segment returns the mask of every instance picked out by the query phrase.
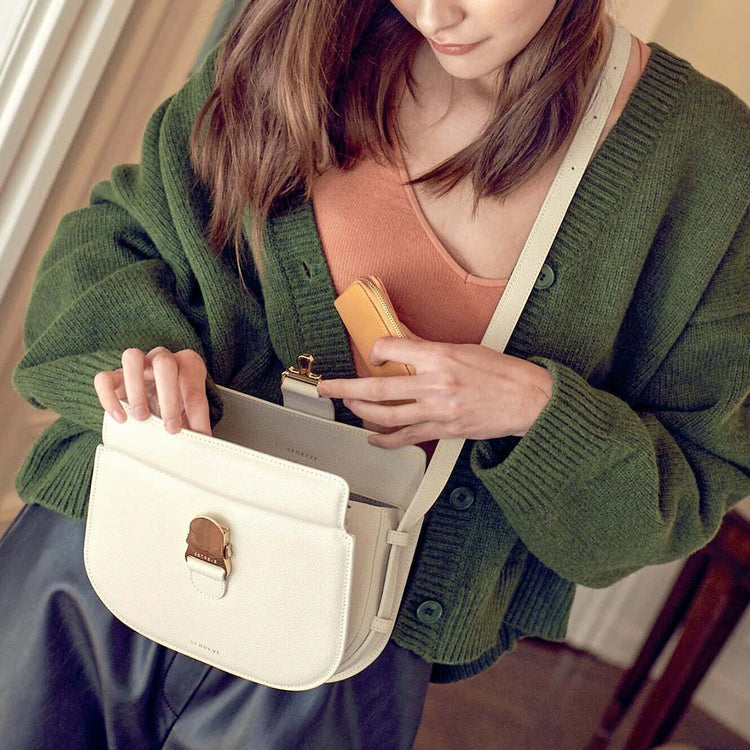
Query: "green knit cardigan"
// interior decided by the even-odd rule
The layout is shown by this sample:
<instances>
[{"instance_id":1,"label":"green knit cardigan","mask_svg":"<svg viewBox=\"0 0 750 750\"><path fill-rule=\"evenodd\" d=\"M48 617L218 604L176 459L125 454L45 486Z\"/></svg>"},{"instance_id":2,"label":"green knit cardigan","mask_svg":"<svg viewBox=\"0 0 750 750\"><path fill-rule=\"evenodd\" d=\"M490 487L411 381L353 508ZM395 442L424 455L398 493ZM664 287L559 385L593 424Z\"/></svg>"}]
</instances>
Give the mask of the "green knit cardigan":
<instances>
[{"instance_id":1,"label":"green knit cardigan","mask_svg":"<svg viewBox=\"0 0 750 750\"><path fill-rule=\"evenodd\" d=\"M683 557L710 541L728 508L750 493L750 295L747 290L750 259L750 111L734 94L655 42L651 56L620 117L586 171L548 255L546 283L536 283L505 351L548 368L553 380L551 398L526 435L467 441L454 471L427 519L392 638L434 664L432 680L448 682L480 672L524 635L563 640L576 583L604 587L643 567ZM121 164L92 188L89 205L64 215L36 274L23 330L26 352L12 374L14 387L32 405L61 415L37 439L14 479L20 498L83 519L104 415L92 383L97 371L119 368L124 348L195 348L207 362L212 427L222 417L216 383L280 403L279 374L303 352L313 352L323 377L356 377L346 332L332 304L335 294L310 204L301 193L289 197L269 219L267 231L271 253L265 277L259 280L247 247L244 272L252 293L243 292L231 250L216 259L204 241L211 203L207 188L197 181L188 157L188 134L212 86L216 47L180 90L157 107L144 130L141 164ZM361 426L361 420L336 401L337 420Z\"/></svg>"}]
</instances>

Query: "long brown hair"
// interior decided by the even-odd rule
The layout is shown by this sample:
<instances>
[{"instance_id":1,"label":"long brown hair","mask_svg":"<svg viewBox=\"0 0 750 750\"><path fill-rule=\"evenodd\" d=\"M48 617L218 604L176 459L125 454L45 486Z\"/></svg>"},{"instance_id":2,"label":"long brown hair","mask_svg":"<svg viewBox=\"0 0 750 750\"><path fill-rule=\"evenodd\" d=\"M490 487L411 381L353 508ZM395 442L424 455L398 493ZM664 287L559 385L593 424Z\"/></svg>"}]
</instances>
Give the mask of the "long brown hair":
<instances>
[{"instance_id":1,"label":"long brown hair","mask_svg":"<svg viewBox=\"0 0 750 750\"><path fill-rule=\"evenodd\" d=\"M394 137L401 141L395 115L398 91L405 83L414 96L418 95L410 66L423 37L388 0L249 0L222 36L216 61L214 88L201 108L190 137L191 157L197 174L209 187L213 202L207 240L216 253L233 240L241 279L242 213L247 207L250 219L249 244L259 272L263 267L265 225L280 201L302 190L309 200L313 181L329 164L345 170L367 155L394 165ZM605 0L559 0L537 35L496 74L499 94L494 114L478 139L408 184L424 183L436 195L443 195L468 175L472 178L475 213L482 197L502 198L537 173L564 144L579 122L606 54L608 29Z\"/></svg>"}]
</instances>

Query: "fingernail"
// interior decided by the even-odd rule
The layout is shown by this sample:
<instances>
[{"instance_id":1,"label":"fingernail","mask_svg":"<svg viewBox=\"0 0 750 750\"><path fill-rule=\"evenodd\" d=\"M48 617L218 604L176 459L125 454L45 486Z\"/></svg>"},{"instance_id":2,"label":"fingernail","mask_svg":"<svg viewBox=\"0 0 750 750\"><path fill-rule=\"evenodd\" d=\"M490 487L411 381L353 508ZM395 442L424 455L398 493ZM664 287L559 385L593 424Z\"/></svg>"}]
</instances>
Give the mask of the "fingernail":
<instances>
[{"instance_id":1,"label":"fingernail","mask_svg":"<svg viewBox=\"0 0 750 750\"><path fill-rule=\"evenodd\" d=\"M180 431L180 421L176 418L172 418L167 421L166 426L167 430L173 433Z\"/></svg>"},{"instance_id":2,"label":"fingernail","mask_svg":"<svg viewBox=\"0 0 750 750\"><path fill-rule=\"evenodd\" d=\"M117 410L109 413L117 422L121 423L125 421L126 417L125 413L121 410Z\"/></svg>"},{"instance_id":3,"label":"fingernail","mask_svg":"<svg viewBox=\"0 0 750 750\"><path fill-rule=\"evenodd\" d=\"M139 406L134 408L133 413L136 418L143 418L148 417L149 413L148 409L144 406Z\"/></svg>"}]
</instances>

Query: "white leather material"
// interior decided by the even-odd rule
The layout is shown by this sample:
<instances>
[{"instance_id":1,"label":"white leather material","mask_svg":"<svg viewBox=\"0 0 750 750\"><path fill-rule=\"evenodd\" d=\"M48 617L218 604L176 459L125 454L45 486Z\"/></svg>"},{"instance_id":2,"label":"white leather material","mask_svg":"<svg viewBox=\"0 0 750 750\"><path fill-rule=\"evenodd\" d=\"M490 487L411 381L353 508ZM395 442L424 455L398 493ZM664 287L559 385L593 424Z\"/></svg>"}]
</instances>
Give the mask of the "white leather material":
<instances>
[{"instance_id":1,"label":"white leather material","mask_svg":"<svg viewBox=\"0 0 750 750\"><path fill-rule=\"evenodd\" d=\"M287 377L282 380L281 388L283 403L285 407L330 420L335 420L335 410L332 398L318 396L317 386L310 383L304 383L291 377Z\"/></svg>"},{"instance_id":2,"label":"white leather material","mask_svg":"<svg viewBox=\"0 0 750 750\"><path fill-rule=\"evenodd\" d=\"M121 425L104 413L101 447L97 449L86 528L85 566L93 586L107 607L131 628L164 645L242 677L274 687L293 690L308 689L333 677L335 667L366 639L379 608L390 547L386 535L397 527L403 510L350 492L344 473L362 490L372 485L362 468L381 478L392 496L406 503L424 472L426 454L416 445L390 452L367 444L369 431L301 413L219 386L226 409L211 438L187 429L171 435L157 416L136 421L126 401L119 401L129 418ZM220 567L184 555L190 520L201 514L216 519L230 528L233 567L225 582ZM253 446L258 440L270 451L266 453L220 438L225 420L236 429L245 426L241 441ZM339 475L313 468L320 446L327 448L325 464L338 459ZM277 456L291 447L308 463L294 462ZM385 497L383 487L375 487L378 496ZM412 557L402 563L407 574ZM247 649L248 638L257 648Z\"/></svg>"},{"instance_id":3,"label":"white leather material","mask_svg":"<svg viewBox=\"0 0 750 750\"><path fill-rule=\"evenodd\" d=\"M167 433L159 417L135 421L126 402L120 401L129 418L122 424L103 414L102 443L97 449L88 511L84 552L87 574L104 604L128 626L159 643L241 677L276 688L301 690L354 675L373 661L389 642L425 515L440 494L454 466L464 440L440 439L426 472L424 451L415 446L385 450L367 444L368 430L334 422L327 414L308 414L219 386L225 413L210 437L184 429L176 435ZM589 108L561 166L481 343L503 352L595 146L620 84L630 49L630 32L618 25L608 59ZM191 519L205 514L230 528L232 563L222 596L213 597L216 572L185 563L186 537Z\"/></svg>"},{"instance_id":4,"label":"white leather material","mask_svg":"<svg viewBox=\"0 0 750 750\"><path fill-rule=\"evenodd\" d=\"M401 532L394 530L389 530L386 536L386 540L388 544L398 546L404 546L408 545L410 538L408 532Z\"/></svg>"},{"instance_id":5,"label":"white leather material","mask_svg":"<svg viewBox=\"0 0 750 750\"><path fill-rule=\"evenodd\" d=\"M224 570L213 564L196 558L192 556L188 556L185 561L190 574L192 584L197 591L203 595L213 599L220 598L226 593L226 578Z\"/></svg>"},{"instance_id":6,"label":"white leather material","mask_svg":"<svg viewBox=\"0 0 750 750\"><path fill-rule=\"evenodd\" d=\"M405 509L412 500L425 470L426 456L420 447L412 445L396 449L386 449L370 445L367 440L372 431L298 412L221 386L217 386L224 404L224 415L212 432L215 437L268 454L282 457L298 463L340 476L346 480L352 493Z\"/></svg>"},{"instance_id":7,"label":"white leather material","mask_svg":"<svg viewBox=\"0 0 750 750\"><path fill-rule=\"evenodd\" d=\"M90 581L105 605L128 626L163 645L250 680L285 689L306 689L327 680L335 671L344 652L352 575L354 540L343 527L346 498L336 477L320 489L322 506L338 506L340 514L322 513L318 522L269 510L269 487L259 482L235 488L234 496L222 496L103 445L97 448L84 547L84 561ZM210 599L195 589L185 560L186 536L191 519L208 512L230 528L233 549L232 566L223 598ZM290 491L313 500L307 480L311 470L303 466L304 474L282 480ZM160 442L180 441L159 423L151 447L157 450Z\"/></svg>"},{"instance_id":8,"label":"white leather material","mask_svg":"<svg viewBox=\"0 0 750 750\"><path fill-rule=\"evenodd\" d=\"M394 620L389 620L377 617L374 617L372 621L371 626L373 630L380 633L389 634L392 632L395 622Z\"/></svg>"},{"instance_id":9,"label":"white leather material","mask_svg":"<svg viewBox=\"0 0 750 750\"><path fill-rule=\"evenodd\" d=\"M355 538L353 591L357 593L352 598L347 635L347 646L343 658L347 658L359 648L367 635L378 610L386 573L388 545L386 538L389 530L397 528L401 513L398 509L380 507L361 502L352 501L348 505L345 525L348 532Z\"/></svg>"}]
</instances>

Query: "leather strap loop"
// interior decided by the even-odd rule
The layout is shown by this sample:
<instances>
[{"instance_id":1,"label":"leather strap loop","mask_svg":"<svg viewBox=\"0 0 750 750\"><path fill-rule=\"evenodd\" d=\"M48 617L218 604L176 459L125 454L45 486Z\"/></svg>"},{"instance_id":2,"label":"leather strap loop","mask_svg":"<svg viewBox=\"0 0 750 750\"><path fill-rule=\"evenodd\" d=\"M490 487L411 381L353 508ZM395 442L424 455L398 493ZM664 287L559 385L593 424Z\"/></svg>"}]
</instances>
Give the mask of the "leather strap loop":
<instances>
[{"instance_id":1,"label":"leather strap loop","mask_svg":"<svg viewBox=\"0 0 750 750\"><path fill-rule=\"evenodd\" d=\"M335 411L333 402L331 398L320 396L317 391L317 386L310 383L306 383L287 377L282 380L281 389L284 406L294 410L299 411L315 416L330 420L335 420Z\"/></svg>"},{"instance_id":2,"label":"leather strap loop","mask_svg":"<svg viewBox=\"0 0 750 750\"><path fill-rule=\"evenodd\" d=\"M386 535L386 542L391 545L404 547L407 546L410 540L410 536L409 532L404 532L390 529Z\"/></svg>"},{"instance_id":3,"label":"leather strap loop","mask_svg":"<svg viewBox=\"0 0 750 750\"><path fill-rule=\"evenodd\" d=\"M201 594L214 599L222 598L226 592L226 576L224 570L218 566L189 555L186 559L186 562L190 572L191 581L195 589Z\"/></svg>"},{"instance_id":4,"label":"leather strap loop","mask_svg":"<svg viewBox=\"0 0 750 750\"><path fill-rule=\"evenodd\" d=\"M381 633L391 634L394 624L394 620L390 619L387 619L375 616L371 622L371 630Z\"/></svg>"}]
</instances>

